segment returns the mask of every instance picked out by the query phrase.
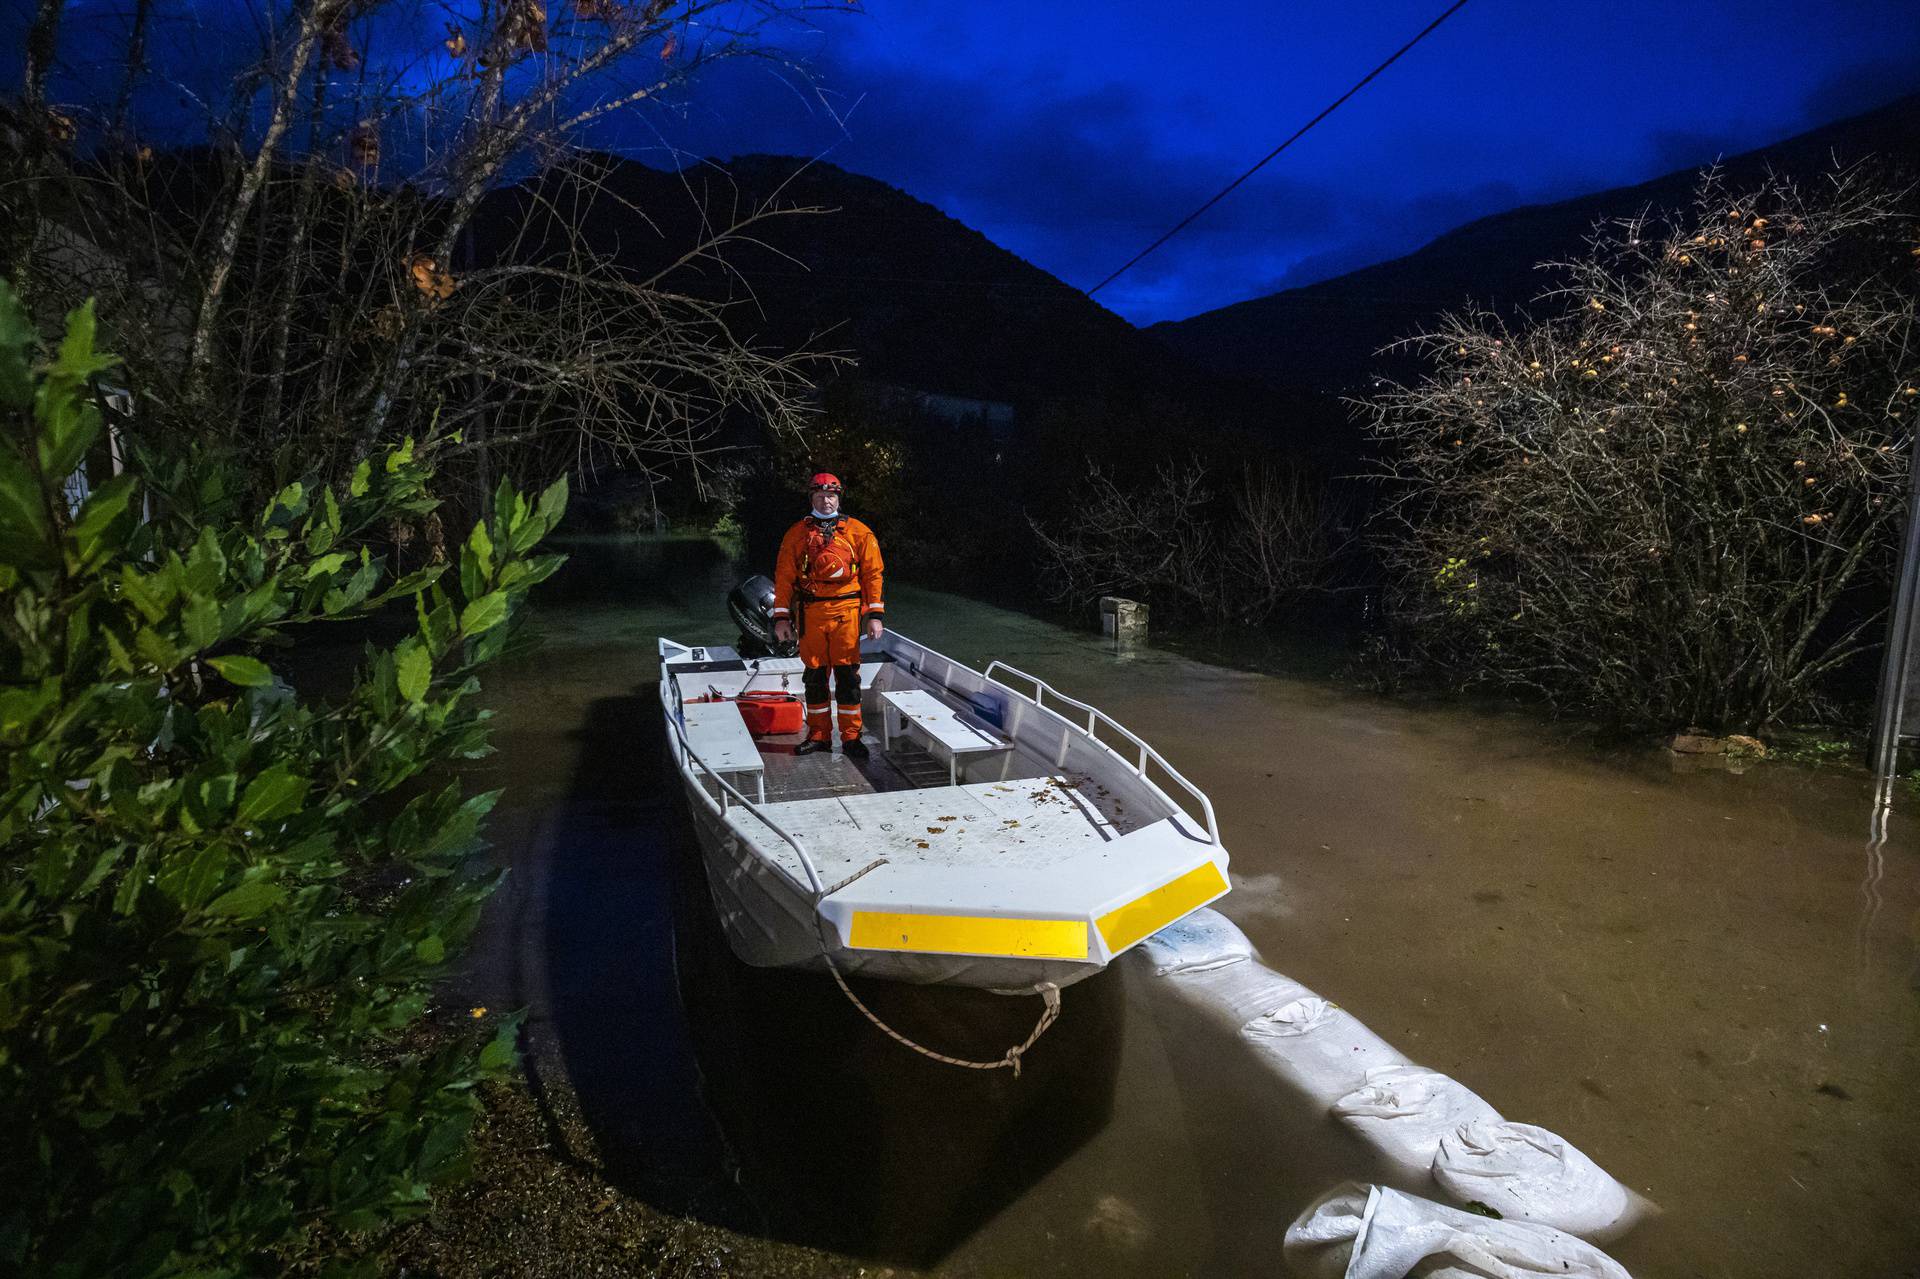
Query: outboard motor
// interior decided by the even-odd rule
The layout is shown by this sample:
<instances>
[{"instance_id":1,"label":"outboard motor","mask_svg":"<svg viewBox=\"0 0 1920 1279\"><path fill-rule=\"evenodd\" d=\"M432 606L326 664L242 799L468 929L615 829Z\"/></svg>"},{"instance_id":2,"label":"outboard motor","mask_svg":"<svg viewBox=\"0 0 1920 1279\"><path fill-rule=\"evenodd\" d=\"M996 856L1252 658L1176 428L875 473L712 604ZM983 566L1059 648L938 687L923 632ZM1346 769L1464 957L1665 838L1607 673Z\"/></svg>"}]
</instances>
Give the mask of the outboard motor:
<instances>
[{"instance_id":1,"label":"outboard motor","mask_svg":"<svg viewBox=\"0 0 1920 1279\"><path fill-rule=\"evenodd\" d=\"M728 597L728 611L741 632L737 650L745 657L777 656L790 657L797 655L797 643L790 641L782 643L775 639L772 613L775 591L773 582L764 575L754 575L736 586Z\"/></svg>"}]
</instances>

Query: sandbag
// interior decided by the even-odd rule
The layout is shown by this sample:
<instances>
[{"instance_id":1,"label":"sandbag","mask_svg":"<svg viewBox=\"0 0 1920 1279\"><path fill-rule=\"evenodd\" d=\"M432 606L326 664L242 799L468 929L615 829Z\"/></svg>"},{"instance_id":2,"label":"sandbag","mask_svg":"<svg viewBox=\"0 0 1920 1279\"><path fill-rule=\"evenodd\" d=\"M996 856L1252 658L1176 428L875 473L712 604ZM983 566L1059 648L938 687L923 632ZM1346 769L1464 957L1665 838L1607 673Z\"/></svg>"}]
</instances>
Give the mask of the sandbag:
<instances>
[{"instance_id":1,"label":"sandbag","mask_svg":"<svg viewBox=\"0 0 1920 1279\"><path fill-rule=\"evenodd\" d=\"M1599 1249L1567 1233L1533 1223L1493 1219L1458 1210L1384 1187L1349 1183L1335 1189L1304 1211L1287 1230L1283 1246L1290 1273L1310 1279L1404 1279L1418 1270L1419 1279L1538 1279L1550 1275L1568 1279L1630 1279L1628 1272Z\"/></svg>"},{"instance_id":2,"label":"sandbag","mask_svg":"<svg viewBox=\"0 0 1920 1279\"><path fill-rule=\"evenodd\" d=\"M1176 1033L1203 1041L1228 1035L1251 1055L1253 1067L1273 1082L1276 1109L1337 1118L1375 1158L1368 1167L1342 1170L1418 1190L1436 1186L1459 1204L1479 1201L1513 1219L1539 1223L1602 1242L1622 1235L1651 1211L1651 1205L1602 1172L1583 1155L1543 1130L1503 1123L1490 1104L1446 1076L1420 1070L1345 1010L1254 958L1211 970L1193 970L1149 987L1168 1015L1188 1019ZM1431 1094L1422 1101L1409 1085L1394 1097L1364 1093L1370 1084L1408 1085L1422 1077ZM1496 1135L1509 1129L1542 1134L1559 1154L1549 1158L1548 1151Z\"/></svg>"},{"instance_id":3,"label":"sandbag","mask_svg":"<svg viewBox=\"0 0 1920 1279\"><path fill-rule=\"evenodd\" d=\"M1262 1060L1324 1106L1329 1106L1365 1084L1368 1071L1383 1066L1408 1064L1399 1053L1340 1006L1305 991L1292 999L1270 1005L1242 1024L1240 1035L1252 1044Z\"/></svg>"},{"instance_id":4,"label":"sandbag","mask_svg":"<svg viewBox=\"0 0 1920 1279\"><path fill-rule=\"evenodd\" d=\"M1404 1058L1345 1010L1323 999L1302 984L1271 969L1256 958L1207 971L1191 971L1151 987L1173 1012L1199 1019L1183 1033L1225 1033L1247 1049L1256 1067L1286 1085L1292 1097L1318 1114L1365 1083L1369 1068L1406 1063Z\"/></svg>"},{"instance_id":5,"label":"sandbag","mask_svg":"<svg viewBox=\"0 0 1920 1279\"><path fill-rule=\"evenodd\" d=\"M1163 983L1155 987L1177 1004L1222 1031L1235 1036L1248 1020L1297 998L1314 994L1306 986L1267 967L1257 959L1208 971L1192 971L1181 975L1178 982Z\"/></svg>"},{"instance_id":6,"label":"sandbag","mask_svg":"<svg viewBox=\"0 0 1920 1279\"><path fill-rule=\"evenodd\" d=\"M1503 1218L1547 1225L1589 1239L1604 1241L1625 1233L1644 1216L1650 1205L1597 1166L1588 1156L1554 1133L1534 1125L1508 1122L1475 1122L1442 1137L1433 1165L1433 1178L1447 1194L1461 1202L1479 1202L1501 1213Z\"/></svg>"},{"instance_id":7,"label":"sandbag","mask_svg":"<svg viewBox=\"0 0 1920 1279\"><path fill-rule=\"evenodd\" d=\"M1352 1130L1385 1160L1399 1183L1416 1188L1430 1185L1433 1166L1442 1137L1469 1123L1500 1123L1501 1117L1494 1107L1461 1083L1437 1071L1410 1065L1387 1065L1367 1070L1365 1085L1332 1103L1332 1115Z\"/></svg>"},{"instance_id":8,"label":"sandbag","mask_svg":"<svg viewBox=\"0 0 1920 1279\"><path fill-rule=\"evenodd\" d=\"M1218 912L1203 908L1150 936L1137 948L1144 962L1151 965L1156 976L1210 971L1248 960L1255 953L1252 945L1238 927Z\"/></svg>"}]
</instances>

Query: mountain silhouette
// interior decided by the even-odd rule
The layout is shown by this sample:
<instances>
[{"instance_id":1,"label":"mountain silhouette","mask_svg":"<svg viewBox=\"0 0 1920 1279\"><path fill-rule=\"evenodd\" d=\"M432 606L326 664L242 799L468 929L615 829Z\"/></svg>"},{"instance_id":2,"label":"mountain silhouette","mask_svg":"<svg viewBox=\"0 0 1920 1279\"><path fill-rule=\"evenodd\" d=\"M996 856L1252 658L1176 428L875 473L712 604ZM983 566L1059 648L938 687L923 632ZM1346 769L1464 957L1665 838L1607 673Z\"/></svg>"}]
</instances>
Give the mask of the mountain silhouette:
<instances>
[{"instance_id":1,"label":"mountain silhouette","mask_svg":"<svg viewBox=\"0 0 1920 1279\"><path fill-rule=\"evenodd\" d=\"M666 269L702 237L764 207L798 211L757 220L715 255L672 267L661 286L727 305L727 324L737 337L782 352L809 347L852 355L861 380L934 397L1006 405L1026 424L1045 408L1162 402L1179 406L1182 418L1287 444L1324 440L1341 413L1330 399L1285 391L1197 365L1093 300L938 209L887 184L817 160L759 155L707 161L674 172L605 153L588 153L488 197L475 220L475 255L482 260L539 261L571 238L637 278Z\"/></svg>"},{"instance_id":2,"label":"mountain silhouette","mask_svg":"<svg viewBox=\"0 0 1920 1279\"><path fill-rule=\"evenodd\" d=\"M1145 330L1197 363L1222 373L1335 395L1363 390L1376 374L1403 377L1412 371L1412 358L1380 350L1428 325L1437 314L1472 302L1505 312L1529 305L1554 282L1538 264L1576 256L1597 222L1689 203L1700 171L1690 167L1638 184L1487 216L1448 232L1412 254L1316 283L1153 326ZM1811 182L1834 167L1874 157L1896 170L1920 163L1920 93L1869 112L1724 160L1719 167L1734 186L1757 183L1770 171Z\"/></svg>"}]
</instances>

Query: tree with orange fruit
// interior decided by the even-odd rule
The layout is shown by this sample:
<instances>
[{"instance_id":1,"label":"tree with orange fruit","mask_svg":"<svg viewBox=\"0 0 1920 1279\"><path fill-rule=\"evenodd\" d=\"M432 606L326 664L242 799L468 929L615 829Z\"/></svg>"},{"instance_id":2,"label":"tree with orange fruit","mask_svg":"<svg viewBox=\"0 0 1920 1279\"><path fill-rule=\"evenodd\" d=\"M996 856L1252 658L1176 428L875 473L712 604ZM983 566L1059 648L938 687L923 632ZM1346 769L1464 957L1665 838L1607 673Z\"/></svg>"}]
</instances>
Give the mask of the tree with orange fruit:
<instances>
[{"instance_id":1,"label":"tree with orange fruit","mask_svg":"<svg viewBox=\"0 0 1920 1279\"><path fill-rule=\"evenodd\" d=\"M1389 499L1374 531L1394 582L1390 602L1401 648L1457 682L1532 693L1563 709L1633 726L1766 731L1825 710L1832 676L1874 646L1884 613L1920 401L1920 208L1911 189L1893 189L1856 167L1807 188L1777 178L1752 191L1730 191L1715 173L1703 174L1692 208L1664 216L1651 213L1596 229L1585 256L1558 266L1564 283L1541 299L1548 316L1532 323L1483 313L1452 314L1412 342L1430 358L1431 371L1414 385L1385 385L1368 403L1371 431L1387 458Z\"/></svg>"}]
</instances>

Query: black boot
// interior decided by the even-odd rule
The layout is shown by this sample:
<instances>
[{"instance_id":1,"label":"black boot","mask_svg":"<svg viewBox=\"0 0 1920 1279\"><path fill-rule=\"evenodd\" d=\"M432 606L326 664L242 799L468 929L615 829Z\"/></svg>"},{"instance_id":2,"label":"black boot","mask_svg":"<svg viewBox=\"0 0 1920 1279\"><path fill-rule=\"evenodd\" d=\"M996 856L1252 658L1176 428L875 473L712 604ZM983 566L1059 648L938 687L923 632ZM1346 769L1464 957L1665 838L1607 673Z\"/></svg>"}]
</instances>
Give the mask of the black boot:
<instances>
[{"instance_id":1,"label":"black boot","mask_svg":"<svg viewBox=\"0 0 1920 1279\"><path fill-rule=\"evenodd\" d=\"M794 748L794 755L804 755L829 750L831 745L829 739L808 737Z\"/></svg>"},{"instance_id":2,"label":"black boot","mask_svg":"<svg viewBox=\"0 0 1920 1279\"><path fill-rule=\"evenodd\" d=\"M865 761L869 755L869 750L863 741L857 738L843 740L842 751L847 758L858 761Z\"/></svg>"}]
</instances>

